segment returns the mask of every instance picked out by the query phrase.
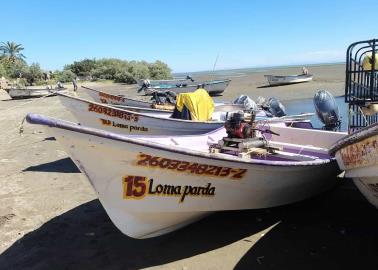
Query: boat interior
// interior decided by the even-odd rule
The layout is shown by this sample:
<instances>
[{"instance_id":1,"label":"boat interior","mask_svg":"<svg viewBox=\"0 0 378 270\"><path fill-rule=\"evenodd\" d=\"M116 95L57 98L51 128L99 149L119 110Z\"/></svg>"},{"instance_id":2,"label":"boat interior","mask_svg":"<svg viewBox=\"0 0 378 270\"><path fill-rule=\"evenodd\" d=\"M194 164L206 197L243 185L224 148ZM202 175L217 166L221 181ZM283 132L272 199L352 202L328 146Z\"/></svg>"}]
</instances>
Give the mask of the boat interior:
<instances>
[{"instance_id":1,"label":"boat interior","mask_svg":"<svg viewBox=\"0 0 378 270\"><path fill-rule=\"evenodd\" d=\"M328 150L324 142L318 144L315 142L321 142L322 138L330 144L339 138L345 136L344 132L338 136L334 136L331 140L327 138L330 132L315 130L300 129L282 126L276 126L271 129L278 131L283 131L282 135L275 135L260 133L258 135L258 140L265 142L259 147L252 147L246 151L244 155L240 155L241 151L237 147L233 150L227 150L223 152L217 152L212 154L221 157L232 156L243 159L265 160L278 161L303 161L328 160L332 157L328 154ZM148 137L144 136L134 137L147 142L168 146L174 149L187 149L207 153L211 152L211 148L218 144L227 135L223 127L211 133L199 136L152 136ZM305 138L298 140L298 143L293 143L291 137L294 131L303 131L307 136L310 131L315 131L312 135L315 138L308 140Z\"/></svg>"}]
</instances>

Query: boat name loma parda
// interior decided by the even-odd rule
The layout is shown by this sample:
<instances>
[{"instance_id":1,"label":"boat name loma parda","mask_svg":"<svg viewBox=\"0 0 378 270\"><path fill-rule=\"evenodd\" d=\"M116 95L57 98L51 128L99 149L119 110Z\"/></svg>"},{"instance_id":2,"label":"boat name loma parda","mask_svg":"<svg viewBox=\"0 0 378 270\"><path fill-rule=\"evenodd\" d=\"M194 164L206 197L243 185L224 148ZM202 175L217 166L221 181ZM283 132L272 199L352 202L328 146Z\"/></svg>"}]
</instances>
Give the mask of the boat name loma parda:
<instances>
[{"instance_id":1,"label":"boat name loma parda","mask_svg":"<svg viewBox=\"0 0 378 270\"><path fill-rule=\"evenodd\" d=\"M195 186L187 185L183 186L179 185L154 184L154 179L149 179L144 176L133 176L129 175L124 177L122 182L123 186L123 199L142 199L146 196L160 196L175 197L179 197L179 203L183 203L187 196L192 197L211 197L215 196L215 188L209 183L205 186Z\"/></svg>"}]
</instances>

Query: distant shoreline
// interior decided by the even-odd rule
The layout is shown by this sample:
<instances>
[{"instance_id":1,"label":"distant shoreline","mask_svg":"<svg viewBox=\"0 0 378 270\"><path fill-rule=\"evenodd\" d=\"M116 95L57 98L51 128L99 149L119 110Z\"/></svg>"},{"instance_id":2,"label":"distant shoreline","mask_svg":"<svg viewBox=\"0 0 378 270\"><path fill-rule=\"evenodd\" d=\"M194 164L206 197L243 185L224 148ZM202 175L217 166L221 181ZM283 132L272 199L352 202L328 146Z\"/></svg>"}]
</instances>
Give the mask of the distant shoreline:
<instances>
[{"instance_id":1,"label":"distant shoreline","mask_svg":"<svg viewBox=\"0 0 378 270\"><path fill-rule=\"evenodd\" d=\"M337 65L343 65L346 63L344 62L336 62L332 63L324 63L302 64L288 65L270 66L250 67L230 69L221 69L213 71L211 70L196 71L190 72L176 72L172 73L173 76L180 77L185 76L189 74L193 76L201 76L210 74L224 76L224 74L234 74L234 75L254 72L258 73L260 72L264 72L270 70L278 70L290 68L302 68L303 66L310 67L330 66Z\"/></svg>"}]
</instances>

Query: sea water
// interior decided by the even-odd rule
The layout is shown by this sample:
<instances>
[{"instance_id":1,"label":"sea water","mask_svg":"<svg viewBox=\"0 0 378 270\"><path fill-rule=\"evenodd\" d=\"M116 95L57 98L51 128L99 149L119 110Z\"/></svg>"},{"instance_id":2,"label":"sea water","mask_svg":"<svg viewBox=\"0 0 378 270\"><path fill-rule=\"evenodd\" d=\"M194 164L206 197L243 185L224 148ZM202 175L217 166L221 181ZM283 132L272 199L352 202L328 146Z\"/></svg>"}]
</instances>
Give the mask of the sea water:
<instances>
[{"instance_id":1,"label":"sea water","mask_svg":"<svg viewBox=\"0 0 378 270\"><path fill-rule=\"evenodd\" d=\"M312 97L307 99L300 99L288 101L281 101L284 106L285 106L287 115L292 115L304 113L315 113L315 115L311 117L311 122L315 128L323 128L323 123L319 119L316 114L314 103ZM344 100L344 96L340 96L335 98L339 110L339 114L341 118L341 122L340 131L347 131L348 127L348 107Z\"/></svg>"}]
</instances>

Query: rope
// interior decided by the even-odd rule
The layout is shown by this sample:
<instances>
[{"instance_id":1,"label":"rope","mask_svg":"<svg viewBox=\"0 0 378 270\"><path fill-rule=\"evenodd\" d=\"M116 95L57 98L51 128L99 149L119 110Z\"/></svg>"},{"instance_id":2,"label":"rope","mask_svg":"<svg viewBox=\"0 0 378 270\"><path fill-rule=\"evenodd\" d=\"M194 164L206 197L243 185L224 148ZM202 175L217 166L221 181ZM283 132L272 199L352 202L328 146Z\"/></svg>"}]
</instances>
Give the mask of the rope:
<instances>
[{"instance_id":1,"label":"rope","mask_svg":"<svg viewBox=\"0 0 378 270\"><path fill-rule=\"evenodd\" d=\"M23 126L26 119L26 116L24 116L22 120L20 125L19 126L19 135L22 136L24 132L24 127Z\"/></svg>"}]
</instances>

